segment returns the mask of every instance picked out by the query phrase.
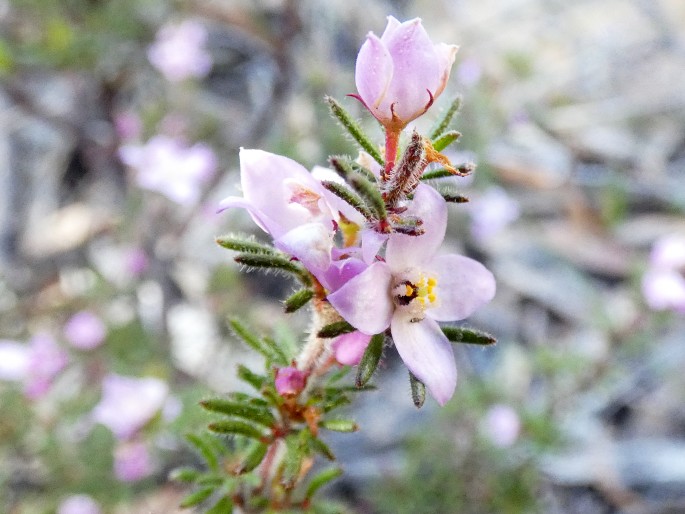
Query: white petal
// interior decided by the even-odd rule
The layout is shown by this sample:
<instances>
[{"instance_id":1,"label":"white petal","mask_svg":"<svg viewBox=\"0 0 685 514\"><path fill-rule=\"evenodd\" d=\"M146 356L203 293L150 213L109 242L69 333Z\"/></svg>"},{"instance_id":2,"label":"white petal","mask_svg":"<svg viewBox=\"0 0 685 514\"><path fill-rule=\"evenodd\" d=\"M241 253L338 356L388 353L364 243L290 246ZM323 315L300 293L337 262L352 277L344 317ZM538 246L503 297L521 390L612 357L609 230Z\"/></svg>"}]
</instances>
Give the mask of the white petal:
<instances>
[{"instance_id":1,"label":"white petal","mask_svg":"<svg viewBox=\"0 0 685 514\"><path fill-rule=\"evenodd\" d=\"M396 347L404 363L415 376L425 384L431 394L440 405L444 405L451 397L456 386L457 374L452 347L436 322L429 318L413 323L403 316L394 315L391 322L391 332Z\"/></svg>"}]
</instances>

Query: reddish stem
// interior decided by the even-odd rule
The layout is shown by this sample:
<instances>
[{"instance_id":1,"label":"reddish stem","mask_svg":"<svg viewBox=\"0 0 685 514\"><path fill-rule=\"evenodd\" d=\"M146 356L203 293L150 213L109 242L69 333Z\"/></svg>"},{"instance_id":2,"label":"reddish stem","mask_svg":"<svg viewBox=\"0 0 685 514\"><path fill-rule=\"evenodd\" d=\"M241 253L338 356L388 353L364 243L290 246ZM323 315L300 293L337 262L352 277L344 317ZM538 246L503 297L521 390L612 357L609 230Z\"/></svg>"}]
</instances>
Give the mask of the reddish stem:
<instances>
[{"instance_id":1,"label":"reddish stem","mask_svg":"<svg viewBox=\"0 0 685 514\"><path fill-rule=\"evenodd\" d=\"M383 183L387 181L394 166L398 148L400 134L401 130L393 130L389 128L386 128L385 155L385 167L381 176L381 180Z\"/></svg>"}]
</instances>

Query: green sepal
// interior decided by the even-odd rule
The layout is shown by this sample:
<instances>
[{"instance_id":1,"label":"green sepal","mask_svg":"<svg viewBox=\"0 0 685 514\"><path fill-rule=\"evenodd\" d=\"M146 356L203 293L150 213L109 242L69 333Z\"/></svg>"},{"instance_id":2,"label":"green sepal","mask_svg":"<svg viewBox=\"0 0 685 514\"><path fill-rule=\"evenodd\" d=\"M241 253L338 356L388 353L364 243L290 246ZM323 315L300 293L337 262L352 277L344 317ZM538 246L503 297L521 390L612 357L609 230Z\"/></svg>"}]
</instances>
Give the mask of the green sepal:
<instances>
[{"instance_id":1,"label":"green sepal","mask_svg":"<svg viewBox=\"0 0 685 514\"><path fill-rule=\"evenodd\" d=\"M207 438L193 433L185 434L185 439L197 449L211 470L218 471L218 459L213 445L208 442Z\"/></svg>"},{"instance_id":2,"label":"green sepal","mask_svg":"<svg viewBox=\"0 0 685 514\"><path fill-rule=\"evenodd\" d=\"M487 332L465 327L447 326L443 326L441 329L449 341L453 343L457 343L472 344L486 346L496 344L496 338Z\"/></svg>"},{"instance_id":3,"label":"green sepal","mask_svg":"<svg viewBox=\"0 0 685 514\"><path fill-rule=\"evenodd\" d=\"M462 101L462 98L459 94L451 103L436 124L434 129L431 132L429 137L432 141L440 137L448 128L454 116L460 109Z\"/></svg>"},{"instance_id":4,"label":"green sepal","mask_svg":"<svg viewBox=\"0 0 685 514\"><path fill-rule=\"evenodd\" d=\"M324 338L333 338L343 334L354 332L357 329L346 321L343 320L326 325L322 328L321 328L317 334L317 337Z\"/></svg>"},{"instance_id":5,"label":"green sepal","mask_svg":"<svg viewBox=\"0 0 685 514\"><path fill-rule=\"evenodd\" d=\"M266 444L255 442L248 450L242 460L239 469L236 471L240 474L249 472L255 469L263 460L269 448Z\"/></svg>"},{"instance_id":6,"label":"green sepal","mask_svg":"<svg viewBox=\"0 0 685 514\"><path fill-rule=\"evenodd\" d=\"M264 385L267 381L267 378L263 375L258 374L251 371L250 369L240 363L238 366L237 375L240 379L248 383L257 390L261 390Z\"/></svg>"},{"instance_id":7,"label":"green sepal","mask_svg":"<svg viewBox=\"0 0 685 514\"><path fill-rule=\"evenodd\" d=\"M297 291L287 298L284 302L284 308L286 313L292 313L298 310L308 303L314 296L314 293L311 289L305 288Z\"/></svg>"},{"instance_id":8,"label":"green sepal","mask_svg":"<svg viewBox=\"0 0 685 514\"><path fill-rule=\"evenodd\" d=\"M206 486L192 493L184 498L180 503L180 508L186 508L191 507L197 505L201 503L211 496L215 492L215 487L211 486Z\"/></svg>"},{"instance_id":9,"label":"green sepal","mask_svg":"<svg viewBox=\"0 0 685 514\"><path fill-rule=\"evenodd\" d=\"M265 433L255 426L251 424L236 420L222 420L209 424L208 429L213 432L222 434L233 435L239 435L254 439L261 439L265 437Z\"/></svg>"},{"instance_id":10,"label":"green sepal","mask_svg":"<svg viewBox=\"0 0 685 514\"><path fill-rule=\"evenodd\" d=\"M176 468L169 473L169 480L179 482L194 482L198 477L201 473L197 470L193 468L187 467L179 467L181 468Z\"/></svg>"},{"instance_id":11,"label":"green sepal","mask_svg":"<svg viewBox=\"0 0 685 514\"><path fill-rule=\"evenodd\" d=\"M410 370L409 375L412 400L414 404L417 408L421 408L425 401L426 395L425 386Z\"/></svg>"},{"instance_id":12,"label":"green sepal","mask_svg":"<svg viewBox=\"0 0 685 514\"><path fill-rule=\"evenodd\" d=\"M317 437L313 437L309 440L310 448L321 455L327 459L331 461L335 461L336 459L335 455L327 444Z\"/></svg>"},{"instance_id":13,"label":"green sepal","mask_svg":"<svg viewBox=\"0 0 685 514\"><path fill-rule=\"evenodd\" d=\"M262 425L268 428L272 427L276 422L275 418L269 410L245 403L232 401L221 398L212 398L200 401L200 405L205 409L213 412L231 416L239 417Z\"/></svg>"},{"instance_id":14,"label":"green sepal","mask_svg":"<svg viewBox=\"0 0 685 514\"><path fill-rule=\"evenodd\" d=\"M325 100L328 105L332 115L336 118L358 144L363 149L377 162L384 167L384 162L379 150L364 133L359 125L349 113L344 109L340 103L330 96L326 96Z\"/></svg>"},{"instance_id":15,"label":"green sepal","mask_svg":"<svg viewBox=\"0 0 685 514\"><path fill-rule=\"evenodd\" d=\"M426 172L421 176L421 180L432 180L451 177L455 177L455 174L444 168L440 168Z\"/></svg>"},{"instance_id":16,"label":"green sepal","mask_svg":"<svg viewBox=\"0 0 685 514\"><path fill-rule=\"evenodd\" d=\"M363 200L358 194L342 184L332 181L327 181L325 180L321 182L322 186L340 198L360 213L368 220L372 220L373 216Z\"/></svg>"},{"instance_id":17,"label":"green sepal","mask_svg":"<svg viewBox=\"0 0 685 514\"><path fill-rule=\"evenodd\" d=\"M238 320L234 318L228 321L235 335L251 348L265 357L267 361L285 366L290 362L287 357L276 343L272 340L268 338L259 338L254 335Z\"/></svg>"},{"instance_id":18,"label":"green sepal","mask_svg":"<svg viewBox=\"0 0 685 514\"><path fill-rule=\"evenodd\" d=\"M252 237L244 237L233 235L226 235L224 236L220 236L215 239L216 243L227 249L244 253L248 253L270 255L278 255L280 252L271 246L257 241Z\"/></svg>"},{"instance_id":19,"label":"green sepal","mask_svg":"<svg viewBox=\"0 0 685 514\"><path fill-rule=\"evenodd\" d=\"M342 475L342 469L338 468L330 468L320 472L313 477L309 483L305 495L306 498L309 499L322 487L331 481L338 477Z\"/></svg>"},{"instance_id":20,"label":"green sepal","mask_svg":"<svg viewBox=\"0 0 685 514\"><path fill-rule=\"evenodd\" d=\"M351 160L349 163L351 168L356 172L368 180L369 182L373 183L377 182L376 176L367 168L360 164L356 162Z\"/></svg>"},{"instance_id":21,"label":"green sepal","mask_svg":"<svg viewBox=\"0 0 685 514\"><path fill-rule=\"evenodd\" d=\"M371 339L359 363L355 383L357 387L362 387L370 380L378 366L383 350L383 346L385 338L384 334L376 334Z\"/></svg>"},{"instance_id":22,"label":"green sepal","mask_svg":"<svg viewBox=\"0 0 685 514\"><path fill-rule=\"evenodd\" d=\"M452 130L444 133L436 139L432 141L432 145L435 151L440 152L450 145L457 141L462 134L456 130Z\"/></svg>"},{"instance_id":23,"label":"green sepal","mask_svg":"<svg viewBox=\"0 0 685 514\"><path fill-rule=\"evenodd\" d=\"M350 420L337 419L333 420L325 420L320 422L319 425L321 427L328 430L340 432L354 432L359 430L359 427L357 423Z\"/></svg>"},{"instance_id":24,"label":"green sepal","mask_svg":"<svg viewBox=\"0 0 685 514\"><path fill-rule=\"evenodd\" d=\"M295 275L299 279L305 284L309 285L312 282L305 268L293 261L285 254L276 254L272 255L249 253L241 253L234 257L234 261L249 268L256 269L265 269L278 271Z\"/></svg>"},{"instance_id":25,"label":"green sepal","mask_svg":"<svg viewBox=\"0 0 685 514\"><path fill-rule=\"evenodd\" d=\"M228 496L224 496L211 508L204 513L207 514L227 514L233 512L233 502Z\"/></svg>"}]
</instances>

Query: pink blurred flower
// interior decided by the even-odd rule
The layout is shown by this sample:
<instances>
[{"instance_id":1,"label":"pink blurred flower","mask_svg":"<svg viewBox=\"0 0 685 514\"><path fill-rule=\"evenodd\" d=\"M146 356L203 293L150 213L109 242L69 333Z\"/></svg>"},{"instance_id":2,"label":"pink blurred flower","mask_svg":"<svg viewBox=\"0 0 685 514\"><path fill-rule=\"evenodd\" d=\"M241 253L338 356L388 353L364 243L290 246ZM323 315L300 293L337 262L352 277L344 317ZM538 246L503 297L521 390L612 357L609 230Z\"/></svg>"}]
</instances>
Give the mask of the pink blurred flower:
<instances>
[{"instance_id":1,"label":"pink blurred flower","mask_svg":"<svg viewBox=\"0 0 685 514\"><path fill-rule=\"evenodd\" d=\"M433 44L418 18L402 23L390 15L385 31L380 38L370 32L357 57L355 73L355 80L360 99L373 115L387 128L398 130L424 113L445 88L458 49L456 45Z\"/></svg>"},{"instance_id":2,"label":"pink blurred flower","mask_svg":"<svg viewBox=\"0 0 685 514\"><path fill-rule=\"evenodd\" d=\"M76 494L69 497L62 501L58 507L57 514L101 514L101 510L99 505L91 496L84 494Z\"/></svg>"},{"instance_id":3,"label":"pink blurred flower","mask_svg":"<svg viewBox=\"0 0 685 514\"><path fill-rule=\"evenodd\" d=\"M163 409L168 397L169 389L167 384L163 381L152 377L142 378L128 377L115 374L109 374L103 379L101 400L94 408L91 415L93 421L104 425L109 428L118 439L123 440L131 438Z\"/></svg>"},{"instance_id":4,"label":"pink blurred flower","mask_svg":"<svg viewBox=\"0 0 685 514\"><path fill-rule=\"evenodd\" d=\"M25 387L24 391L27 397L34 399L39 398L47 393L56 377L66 366L69 360L68 355L65 350L60 347L52 336L46 333L41 333L33 337L29 344L29 354L25 382Z\"/></svg>"},{"instance_id":5,"label":"pink blurred flower","mask_svg":"<svg viewBox=\"0 0 685 514\"><path fill-rule=\"evenodd\" d=\"M160 71L169 81L178 82L188 78L200 78L206 76L212 67L212 59L205 47L207 36L207 31L201 23L191 20L186 20L178 24L167 24L158 31L155 42L148 48L148 58L152 65Z\"/></svg>"},{"instance_id":6,"label":"pink blurred flower","mask_svg":"<svg viewBox=\"0 0 685 514\"><path fill-rule=\"evenodd\" d=\"M505 190L497 186L491 186L480 195L475 197L469 202L468 207L471 220L471 232L476 239L484 240L495 235L514 221L520 216L520 210L518 202L507 194Z\"/></svg>"},{"instance_id":7,"label":"pink blurred flower","mask_svg":"<svg viewBox=\"0 0 685 514\"><path fill-rule=\"evenodd\" d=\"M460 255L435 255L445 236L447 221L447 207L441 195L429 186L421 185L417 188L413 201L406 212L422 220L425 233L416 237L393 233L388 239L384 262L375 262L326 298L341 316L361 332L370 335L381 333L389 327L396 347L402 359L411 372L424 383L439 404L444 405L454 393L457 376L451 344L441 330L437 322L459 320L468 317L478 308L492 299L495 292L494 276L479 262Z\"/></svg>"},{"instance_id":8,"label":"pink blurred flower","mask_svg":"<svg viewBox=\"0 0 685 514\"><path fill-rule=\"evenodd\" d=\"M296 396L305 388L308 374L291 366L277 369L275 381L275 386L279 395L284 396Z\"/></svg>"},{"instance_id":9,"label":"pink blurred flower","mask_svg":"<svg viewBox=\"0 0 685 514\"><path fill-rule=\"evenodd\" d=\"M114 118L114 126L117 134L120 139L126 141L136 140L142 132L142 122L139 116L135 112L129 111L124 111L116 114Z\"/></svg>"},{"instance_id":10,"label":"pink blurred flower","mask_svg":"<svg viewBox=\"0 0 685 514\"><path fill-rule=\"evenodd\" d=\"M80 311L72 316L65 325L63 331L65 337L70 344L76 348L83 350L90 350L96 348L104 341L106 334L106 326L99 317L90 311Z\"/></svg>"},{"instance_id":11,"label":"pink blurred flower","mask_svg":"<svg viewBox=\"0 0 685 514\"><path fill-rule=\"evenodd\" d=\"M210 147L202 143L187 147L179 141L164 135L159 135L152 138L144 145L125 145L120 148L119 155L123 163L136 170L136 182L142 188L158 192L180 204L193 205L199 200L203 185L207 183L215 173L217 164L215 155Z\"/></svg>"},{"instance_id":12,"label":"pink blurred flower","mask_svg":"<svg viewBox=\"0 0 685 514\"><path fill-rule=\"evenodd\" d=\"M520 418L515 410L510 406L503 404L496 404L489 409L484 419L483 429L486 435L493 445L504 448L513 445L516 441L520 433L521 425Z\"/></svg>"},{"instance_id":13,"label":"pink blurred flower","mask_svg":"<svg viewBox=\"0 0 685 514\"><path fill-rule=\"evenodd\" d=\"M127 272L133 277L138 277L146 271L149 265L149 258L146 252L141 248L132 248L126 252L125 259L125 267Z\"/></svg>"},{"instance_id":14,"label":"pink blurred flower","mask_svg":"<svg viewBox=\"0 0 685 514\"><path fill-rule=\"evenodd\" d=\"M116 478L123 482L131 482L140 480L150 475L154 470L153 462L146 444L138 441L132 441L119 444L114 451L114 473Z\"/></svg>"},{"instance_id":15,"label":"pink blurred flower","mask_svg":"<svg viewBox=\"0 0 685 514\"><path fill-rule=\"evenodd\" d=\"M21 381L25 379L28 371L30 355L30 350L29 346L15 341L5 340L0 340L0 380L9 381Z\"/></svg>"},{"instance_id":16,"label":"pink blurred flower","mask_svg":"<svg viewBox=\"0 0 685 514\"><path fill-rule=\"evenodd\" d=\"M685 237L676 235L670 235L657 240L654 244L650 256L649 267L642 279L642 291L648 306L654 310L671 310L685 314Z\"/></svg>"}]
</instances>

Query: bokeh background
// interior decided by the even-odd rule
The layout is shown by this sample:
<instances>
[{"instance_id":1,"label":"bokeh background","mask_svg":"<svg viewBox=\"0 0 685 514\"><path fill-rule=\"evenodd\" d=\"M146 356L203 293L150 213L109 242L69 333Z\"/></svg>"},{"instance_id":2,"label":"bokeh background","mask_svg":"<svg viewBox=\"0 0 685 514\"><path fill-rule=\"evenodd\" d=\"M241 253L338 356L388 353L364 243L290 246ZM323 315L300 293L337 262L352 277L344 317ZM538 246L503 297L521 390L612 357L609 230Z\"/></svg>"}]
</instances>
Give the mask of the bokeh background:
<instances>
[{"instance_id":1,"label":"bokeh background","mask_svg":"<svg viewBox=\"0 0 685 514\"><path fill-rule=\"evenodd\" d=\"M430 402L419 412L412 405L405 370L389 350L377 378L379 388L350 409L362 432L330 438L347 475L326 491L356 513L685 513L685 116L685 3L681 0L441 0L428 1L310 0L0 0L0 511L14 514L173 513L187 489L166 479L173 467L200 463L182 436L208 422L196 403L200 397L236 389L235 364L260 365L229 333L227 315L238 315L263 332L298 345L307 323L306 313L285 316L279 303L293 287L280 277L243 274L213 239L227 232L256 232L244 212L215 213L219 200L238 191L238 147L259 148L291 156L310 168L334 153L357 153L325 110L323 95L336 96L380 142L381 130L353 99L355 57L367 31L383 32L387 13L403 20L420 16L433 40L461 45L448 89L425 118L435 117L456 93L464 98L455 126L463 134L452 160L478 163L474 177L457 184L472 202L451 207L448 247L482 260L498 277L498 297L468 322L497 336L496 348L456 348L460 380L456 396L443 410Z\"/></svg>"}]
</instances>

